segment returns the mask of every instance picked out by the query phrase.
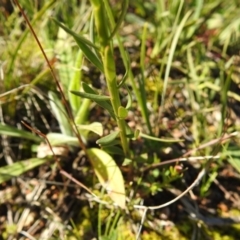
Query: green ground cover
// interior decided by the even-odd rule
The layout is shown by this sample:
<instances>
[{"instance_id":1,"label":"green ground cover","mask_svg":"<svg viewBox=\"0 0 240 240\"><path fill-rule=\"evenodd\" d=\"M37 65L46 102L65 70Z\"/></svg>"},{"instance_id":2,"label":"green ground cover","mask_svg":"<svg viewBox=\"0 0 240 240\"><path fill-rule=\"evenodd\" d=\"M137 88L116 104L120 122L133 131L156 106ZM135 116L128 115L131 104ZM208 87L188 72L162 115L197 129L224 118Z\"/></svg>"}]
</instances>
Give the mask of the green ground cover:
<instances>
[{"instance_id":1,"label":"green ground cover","mask_svg":"<svg viewBox=\"0 0 240 240\"><path fill-rule=\"evenodd\" d=\"M235 0L155 1L109 1L105 0L37 1L22 0L18 1L1 1L0 6L0 131L1 138L0 169L0 239L144 239L237 239L240 234L240 204L239 185L240 181L239 140L239 94L240 4Z\"/></svg>"}]
</instances>

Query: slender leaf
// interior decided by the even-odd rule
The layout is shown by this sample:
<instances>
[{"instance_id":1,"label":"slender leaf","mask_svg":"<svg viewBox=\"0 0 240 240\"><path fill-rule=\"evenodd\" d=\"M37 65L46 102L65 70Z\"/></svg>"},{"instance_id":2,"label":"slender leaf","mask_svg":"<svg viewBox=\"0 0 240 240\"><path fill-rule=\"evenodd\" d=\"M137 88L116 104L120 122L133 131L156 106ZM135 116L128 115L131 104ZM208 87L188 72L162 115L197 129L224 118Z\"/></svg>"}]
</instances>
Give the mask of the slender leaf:
<instances>
[{"instance_id":1,"label":"slender leaf","mask_svg":"<svg viewBox=\"0 0 240 240\"><path fill-rule=\"evenodd\" d=\"M123 151L120 147L116 146L105 146L107 147L102 147L102 151L103 150L108 153L112 155L117 155L124 156L124 152Z\"/></svg>"},{"instance_id":2,"label":"slender leaf","mask_svg":"<svg viewBox=\"0 0 240 240\"><path fill-rule=\"evenodd\" d=\"M78 111L75 116L74 120L76 124L82 124L86 122L88 118L88 116L90 112L89 110L91 105L92 101L88 99L83 99L81 102L80 109L79 107ZM77 97L79 98L78 95Z\"/></svg>"},{"instance_id":3,"label":"slender leaf","mask_svg":"<svg viewBox=\"0 0 240 240\"><path fill-rule=\"evenodd\" d=\"M29 159L17 162L12 164L13 165L8 165L0 168L0 184L9 180L14 177L17 177L26 172L36 167L45 163L45 162L49 161L49 159L43 158L42 159L38 158L33 158Z\"/></svg>"},{"instance_id":4,"label":"slender leaf","mask_svg":"<svg viewBox=\"0 0 240 240\"><path fill-rule=\"evenodd\" d=\"M102 149L103 148L113 146L118 146L116 145L120 146L121 144L121 142L119 138L115 139L114 140L100 145Z\"/></svg>"},{"instance_id":5,"label":"slender leaf","mask_svg":"<svg viewBox=\"0 0 240 240\"><path fill-rule=\"evenodd\" d=\"M81 108L81 98L75 95L70 93L71 90L80 91L81 89L81 84L82 72L81 70L83 58L83 52L80 50L79 49L75 62L75 68L71 79L69 85L68 91L68 95L72 110L73 110L74 114L74 115L78 113L80 106Z\"/></svg>"},{"instance_id":6,"label":"slender leaf","mask_svg":"<svg viewBox=\"0 0 240 240\"><path fill-rule=\"evenodd\" d=\"M170 71L172 64L173 58L177 45L180 35L181 34L183 29L186 22L190 16L192 12L190 11L188 12L187 12L179 25L176 30L176 33L174 33L172 42L171 46L167 63L164 79L163 89L161 101L161 107L160 109L163 109L163 105L164 107L166 93L168 81L169 79ZM180 6L179 9L179 15L182 7L183 6ZM160 111L159 115L160 117L162 113L161 110Z\"/></svg>"},{"instance_id":7,"label":"slender leaf","mask_svg":"<svg viewBox=\"0 0 240 240\"><path fill-rule=\"evenodd\" d=\"M143 138L155 141L162 142L170 142L168 143L173 142L181 142L185 140L175 139L163 139L155 137L153 137L149 135L141 133L139 135Z\"/></svg>"},{"instance_id":8,"label":"slender leaf","mask_svg":"<svg viewBox=\"0 0 240 240\"><path fill-rule=\"evenodd\" d=\"M116 120L115 116L110 100L102 101L95 100L96 103L104 109L106 109L114 120L115 118ZM94 94L98 94L95 90L90 87L90 86L83 82L82 84L83 90L87 93Z\"/></svg>"},{"instance_id":9,"label":"slender leaf","mask_svg":"<svg viewBox=\"0 0 240 240\"><path fill-rule=\"evenodd\" d=\"M240 172L240 161L239 157L237 158L233 156L229 156L228 161L238 172L239 174Z\"/></svg>"},{"instance_id":10,"label":"slender leaf","mask_svg":"<svg viewBox=\"0 0 240 240\"><path fill-rule=\"evenodd\" d=\"M48 94L51 101L50 100L50 104L54 113L55 117L56 117L58 122L60 126L61 132L66 135L69 136L73 135L72 134L72 129L69 120L67 116L68 116L62 103L59 99L56 94L50 91L49 94Z\"/></svg>"},{"instance_id":11,"label":"slender leaf","mask_svg":"<svg viewBox=\"0 0 240 240\"><path fill-rule=\"evenodd\" d=\"M96 94L92 94L84 92L73 91L69 91L72 93L83 98L87 98L93 101L105 101L110 99L110 97L108 96L100 95Z\"/></svg>"},{"instance_id":12,"label":"slender leaf","mask_svg":"<svg viewBox=\"0 0 240 240\"><path fill-rule=\"evenodd\" d=\"M83 81L82 86L83 90L87 93L96 94L98 94L96 91L87 84L84 82Z\"/></svg>"},{"instance_id":13,"label":"slender leaf","mask_svg":"<svg viewBox=\"0 0 240 240\"><path fill-rule=\"evenodd\" d=\"M72 78L74 71L73 72L74 61L72 47L68 46L71 44L70 41L68 33L61 28L59 28L58 32L58 36L57 40L55 44L56 49L60 49L58 51L59 64L58 62L58 73L61 84L62 87L65 95L69 94L68 89L71 82L70 82ZM79 89L70 89L73 90L81 90Z\"/></svg>"},{"instance_id":14,"label":"slender leaf","mask_svg":"<svg viewBox=\"0 0 240 240\"><path fill-rule=\"evenodd\" d=\"M92 47L97 50L98 50L98 47L95 45L90 41L79 34L76 34L76 33L54 18L51 19L56 23L56 24L62 28L73 37L77 39L79 39L77 40L85 44L90 47Z\"/></svg>"},{"instance_id":15,"label":"slender leaf","mask_svg":"<svg viewBox=\"0 0 240 240\"><path fill-rule=\"evenodd\" d=\"M90 62L92 63L102 72L104 71L103 68L102 62L100 60L91 49L90 47L93 47L95 50L96 52L97 48L93 43L90 42L90 41L79 35L74 32L55 19L53 19L56 24L62 28L74 38L79 47L83 52Z\"/></svg>"},{"instance_id":16,"label":"slender leaf","mask_svg":"<svg viewBox=\"0 0 240 240\"><path fill-rule=\"evenodd\" d=\"M45 136L48 138L48 139L52 147L53 146L54 146L66 144L71 146L75 146L77 147L79 146L79 142L77 138L78 137L68 136L67 135L60 133L50 133Z\"/></svg>"},{"instance_id":17,"label":"slender leaf","mask_svg":"<svg viewBox=\"0 0 240 240\"><path fill-rule=\"evenodd\" d=\"M122 7L122 11L116 24L113 31L112 32L109 38L110 39L112 39L113 38L115 34L118 30L122 23L126 15L129 4L129 0L123 0L122 5L121 3Z\"/></svg>"},{"instance_id":18,"label":"slender leaf","mask_svg":"<svg viewBox=\"0 0 240 240\"><path fill-rule=\"evenodd\" d=\"M120 131L118 130L116 131L115 131L106 136L105 136L102 138L98 140L97 141L96 143L103 146L106 145L107 145L117 138L119 135Z\"/></svg>"},{"instance_id":19,"label":"slender leaf","mask_svg":"<svg viewBox=\"0 0 240 240\"><path fill-rule=\"evenodd\" d=\"M5 135L14 137L27 139L32 140L37 142L41 142L41 138L35 135L30 132L18 129L14 127L8 126L0 123L0 133L1 135Z\"/></svg>"},{"instance_id":20,"label":"slender leaf","mask_svg":"<svg viewBox=\"0 0 240 240\"><path fill-rule=\"evenodd\" d=\"M86 130L91 131L99 135L100 136L104 135L103 134L103 127L101 123L97 122L93 122L93 123L86 125L78 125L76 126L80 129L78 130Z\"/></svg>"}]
</instances>

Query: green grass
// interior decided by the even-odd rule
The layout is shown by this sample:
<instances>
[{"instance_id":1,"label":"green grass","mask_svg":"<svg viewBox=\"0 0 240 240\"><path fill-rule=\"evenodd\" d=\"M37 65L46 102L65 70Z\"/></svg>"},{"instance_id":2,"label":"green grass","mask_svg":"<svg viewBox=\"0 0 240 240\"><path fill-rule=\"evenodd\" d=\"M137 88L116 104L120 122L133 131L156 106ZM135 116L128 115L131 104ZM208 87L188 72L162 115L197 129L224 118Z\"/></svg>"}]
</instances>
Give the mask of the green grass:
<instances>
[{"instance_id":1,"label":"green grass","mask_svg":"<svg viewBox=\"0 0 240 240\"><path fill-rule=\"evenodd\" d=\"M37 5L30 1L24 0L19 3L26 15L25 19L17 4L9 12L7 4L0 9L0 54L1 78L0 89L1 115L0 132L1 136L0 187L0 227L3 239L15 238L50 239L177 239L220 239L219 221L235 230L223 230L224 239L236 239L239 233L239 224L228 223L226 218L233 218L234 208L239 216L236 197L239 183L239 111L237 107L239 100L239 32L239 4L235 1L212 0L206 1L130 1L126 0L121 2L103 0L81 1L38 1Z\"/></svg>"}]
</instances>

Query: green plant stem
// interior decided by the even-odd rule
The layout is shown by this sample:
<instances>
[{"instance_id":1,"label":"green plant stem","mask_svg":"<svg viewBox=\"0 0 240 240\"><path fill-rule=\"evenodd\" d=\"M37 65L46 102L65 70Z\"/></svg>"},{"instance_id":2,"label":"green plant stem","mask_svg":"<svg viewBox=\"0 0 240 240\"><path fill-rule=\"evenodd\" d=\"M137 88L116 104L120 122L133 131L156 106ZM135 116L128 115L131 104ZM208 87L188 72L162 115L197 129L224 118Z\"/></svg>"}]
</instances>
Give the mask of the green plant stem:
<instances>
[{"instance_id":1,"label":"green plant stem","mask_svg":"<svg viewBox=\"0 0 240 240\"><path fill-rule=\"evenodd\" d=\"M113 52L110 46L106 46L103 51L102 54L104 68L104 72L105 72L108 89L110 94L111 102L116 118L117 122L120 132L120 137L124 153L127 156L129 152L128 145L127 136L126 138L125 120L118 117L118 110L121 105L116 78L116 73L115 64L113 56Z\"/></svg>"},{"instance_id":2,"label":"green plant stem","mask_svg":"<svg viewBox=\"0 0 240 240\"><path fill-rule=\"evenodd\" d=\"M125 50L121 39L118 33L116 33L116 37L118 42L118 45L121 55L125 68L128 69L128 77L131 83L133 90L135 96L139 105L139 107L145 123L146 123L148 130L149 134L153 133L152 132L152 129L150 124L149 121L149 115L147 111L146 104L144 101L144 99L142 98L140 89L138 88L132 71L130 67L129 69L129 58L128 54ZM103 0L103 1L105 5L109 20L112 29L115 29L115 25L116 25L108 0ZM123 4L129 5L129 0L126 0ZM127 6L123 7L126 8L126 7Z\"/></svg>"},{"instance_id":3,"label":"green plant stem","mask_svg":"<svg viewBox=\"0 0 240 240\"><path fill-rule=\"evenodd\" d=\"M101 46L101 56L103 61L104 71L109 92L110 96L111 103L116 117L117 124L119 128L120 132L120 137L123 150L126 156L130 155L129 154L129 148L126 134L125 121L124 119L118 117L118 110L121 105L121 103L117 84L116 77L116 68L114 59L113 52L111 45L111 40L108 36L108 30L107 26L109 25L106 17L106 13L103 0L91 0L95 21L96 28Z\"/></svg>"}]
</instances>

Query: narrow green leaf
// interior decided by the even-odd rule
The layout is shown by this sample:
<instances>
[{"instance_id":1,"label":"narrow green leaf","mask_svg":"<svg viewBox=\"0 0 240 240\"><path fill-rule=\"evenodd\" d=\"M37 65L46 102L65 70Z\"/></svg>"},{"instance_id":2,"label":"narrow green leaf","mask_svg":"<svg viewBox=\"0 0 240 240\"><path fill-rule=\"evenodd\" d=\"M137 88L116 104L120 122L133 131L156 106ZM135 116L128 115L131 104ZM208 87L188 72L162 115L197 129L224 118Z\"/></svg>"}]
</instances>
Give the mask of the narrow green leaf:
<instances>
[{"instance_id":1,"label":"narrow green leaf","mask_svg":"<svg viewBox=\"0 0 240 240\"><path fill-rule=\"evenodd\" d=\"M105 136L102 138L96 141L97 144L102 145L102 146L107 145L117 138L119 135L120 131L118 130L116 131L115 131L106 136Z\"/></svg>"},{"instance_id":2,"label":"narrow green leaf","mask_svg":"<svg viewBox=\"0 0 240 240\"><path fill-rule=\"evenodd\" d=\"M72 47L67 45L71 44L70 43L69 34L61 28L59 28L58 33L57 41L55 41L55 43L56 49L60 49L58 51L58 55L59 61L57 69L58 69L59 80L60 80L64 93L69 95L68 88L74 72L72 68L74 64L73 54ZM71 89L74 90L81 90L79 89Z\"/></svg>"},{"instance_id":3,"label":"narrow green leaf","mask_svg":"<svg viewBox=\"0 0 240 240\"><path fill-rule=\"evenodd\" d=\"M110 100L102 101L95 100L96 103L104 109L106 109L109 113L113 119L116 119L112 106ZM83 90L87 93L94 94L98 94L95 90L90 87L90 86L83 82L82 85Z\"/></svg>"},{"instance_id":4,"label":"narrow green leaf","mask_svg":"<svg viewBox=\"0 0 240 240\"><path fill-rule=\"evenodd\" d=\"M104 109L105 109L109 112L110 116L114 119L116 119L112 106L110 102L111 101L95 101L96 103Z\"/></svg>"},{"instance_id":5,"label":"narrow green leaf","mask_svg":"<svg viewBox=\"0 0 240 240\"><path fill-rule=\"evenodd\" d=\"M67 116L68 116L62 103L59 99L56 94L50 91L49 90L48 96L49 94L50 104L54 114L57 119L58 123L59 123L60 127L62 133L68 136L70 136L73 134L72 131L72 129L69 120Z\"/></svg>"},{"instance_id":6,"label":"narrow green leaf","mask_svg":"<svg viewBox=\"0 0 240 240\"><path fill-rule=\"evenodd\" d=\"M97 122L93 122L93 123L86 125L79 125L78 123L77 128L78 126L79 130L86 130L91 131L99 135L100 136L104 135L103 134L103 127L101 123Z\"/></svg>"},{"instance_id":7,"label":"narrow green leaf","mask_svg":"<svg viewBox=\"0 0 240 240\"><path fill-rule=\"evenodd\" d=\"M96 91L87 84L84 82L82 83L82 87L84 91L84 92L94 94L98 94Z\"/></svg>"},{"instance_id":8,"label":"narrow green leaf","mask_svg":"<svg viewBox=\"0 0 240 240\"><path fill-rule=\"evenodd\" d=\"M120 147L116 146L108 146L104 147L101 149L108 153L112 155L117 155L124 156L124 152L123 151Z\"/></svg>"},{"instance_id":9,"label":"narrow green leaf","mask_svg":"<svg viewBox=\"0 0 240 240\"><path fill-rule=\"evenodd\" d=\"M116 164L115 162L109 154L104 151L100 149L94 148L92 148L87 150L87 151L90 161L99 180L99 181L102 185L107 191L110 197L113 201L114 202L123 209L126 207L126 200L125 191L124 180L121 172L119 168Z\"/></svg>"},{"instance_id":10,"label":"narrow green leaf","mask_svg":"<svg viewBox=\"0 0 240 240\"><path fill-rule=\"evenodd\" d=\"M163 139L151 136L146 134L140 133L140 136L143 138L155 141L162 142L170 142L168 143L175 142L182 142L185 140L177 139Z\"/></svg>"},{"instance_id":11,"label":"narrow green leaf","mask_svg":"<svg viewBox=\"0 0 240 240\"><path fill-rule=\"evenodd\" d=\"M177 28L176 27L176 32L174 33L173 38L170 49L169 54L169 55L166 67L164 79L162 95L161 102L161 106L159 116L160 117L162 113L161 110L163 108L165 101L166 92L169 78L170 72L170 70L172 66L173 57L175 52L180 35L187 20L190 16L191 15L191 11L188 11L183 18L181 22ZM180 13L182 9L183 4L183 0L180 5L178 14L180 17Z\"/></svg>"},{"instance_id":12,"label":"narrow green leaf","mask_svg":"<svg viewBox=\"0 0 240 240\"><path fill-rule=\"evenodd\" d=\"M92 101L89 99L85 99L87 98L83 99L82 98L81 104L74 118L75 123L78 124L84 124L87 120L90 112L89 110L91 106ZM75 96L78 97L79 99L79 96Z\"/></svg>"},{"instance_id":13,"label":"narrow green leaf","mask_svg":"<svg viewBox=\"0 0 240 240\"><path fill-rule=\"evenodd\" d=\"M74 32L55 19L52 20L56 23L56 24L62 28L74 38L79 47L83 52L90 62L94 64L101 72L104 72L102 63L95 53L92 51L90 47L93 47L95 50L96 52L97 48L93 43L90 42L90 41L79 35Z\"/></svg>"},{"instance_id":14,"label":"narrow green leaf","mask_svg":"<svg viewBox=\"0 0 240 240\"><path fill-rule=\"evenodd\" d=\"M50 133L46 135L47 139L48 139L51 145L52 146L63 145L68 144L66 145L74 146L78 147L79 146L79 142L77 138L78 137L68 136L64 134L58 133Z\"/></svg>"},{"instance_id":15,"label":"narrow green leaf","mask_svg":"<svg viewBox=\"0 0 240 240\"><path fill-rule=\"evenodd\" d=\"M88 93L84 92L73 91L69 91L72 93L83 98L85 98L89 99L93 101L105 101L110 99L110 97L108 96L101 95Z\"/></svg>"},{"instance_id":16,"label":"narrow green leaf","mask_svg":"<svg viewBox=\"0 0 240 240\"><path fill-rule=\"evenodd\" d=\"M48 161L50 160L48 159L42 158L44 159L36 158L32 158L30 159L29 159L17 162L10 165L5 166L0 168L0 184L9 180L14 177L17 177L26 172L38 166L43 164Z\"/></svg>"},{"instance_id":17,"label":"narrow green leaf","mask_svg":"<svg viewBox=\"0 0 240 240\"><path fill-rule=\"evenodd\" d=\"M81 106L81 98L80 98L77 96L70 93L71 90L78 91L82 90L81 89L82 70L81 70L83 58L83 52L80 50L79 49L75 62L75 68L73 72L72 77L69 84L68 91L68 95L70 104L72 109L74 113L74 115L78 113L79 109Z\"/></svg>"},{"instance_id":18,"label":"narrow green leaf","mask_svg":"<svg viewBox=\"0 0 240 240\"><path fill-rule=\"evenodd\" d=\"M233 146L229 145L227 149L224 147L225 152L224 150L221 157L226 158L229 163L240 173L240 151L238 146Z\"/></svg>"},{"instance_id":19,"label":"narrow green leaf","mask_svg":"<svg viewBox=\"0 0 240 240\"><path fill-rule=\"evenodd\" d=\"M97 50L100 49L90 41L84 37L79 34L76 34L76 33L54 18L51 19L59 26L63 29L73 37L77 39L79 39L77 40L85 44L90 47L92 47Z\"/></svg>"},{"instance_id":20,"label":"narrow green leaf","mask_svg":"<svg viewBox=\"0 0 240 240\"><path fill-rule=\"evenodd\" d=\"M41 142L41 138L35 135L30 132L18 129L14 127L8 126L0 123L0 135L5 135L14 137L27 139L32 140L37 142Z\"/></svg>"},{"instance_id":21,"label":"narrow green leaf","mask_svg":"<svg viewBox=\"0 0 240 240\"><path fill-rule=\"evenodd\" d=\"M238 171L239 174L240 172L240 162L239 157L236 157L229 155L227 159L230 164Z\"/></svg>"},{"instance_id":22,"label":"narrow green leaf","mask_svg":"<svg viewBox=\"0 0 240 240\"><path fill-rule=\"evenodd\" d=\"M129 4L129 0L123 0L122 5L121 3L122 7L122 11L116 24L113 31L112 32L109 38L111 40L114 36L115 34L118 30L124 19L126 15Z\"/></svg>"},{"instance_id":23,"label":"narrow green leaf","mask_svg":"<svg viewBox=\"0 0 240 240\"><path fill-rule=\"evenodd\" d=\"M120 138L116 138L118 139L114 139L113 141L105 143L101 145L99 145L103 148L113 146L118 146L116 145L120 146L121 144Z\"/></svg>"}]
</instances>

